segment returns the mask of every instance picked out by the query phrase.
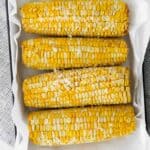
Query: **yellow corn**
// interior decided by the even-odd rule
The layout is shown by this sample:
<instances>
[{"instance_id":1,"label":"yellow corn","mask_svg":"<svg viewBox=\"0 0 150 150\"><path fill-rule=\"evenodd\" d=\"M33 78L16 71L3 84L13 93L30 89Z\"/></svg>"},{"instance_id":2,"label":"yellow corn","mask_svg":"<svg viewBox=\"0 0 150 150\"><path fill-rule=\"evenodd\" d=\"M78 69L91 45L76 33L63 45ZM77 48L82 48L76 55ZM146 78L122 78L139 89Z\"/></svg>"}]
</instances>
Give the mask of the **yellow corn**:
<instances>
[{"instance_id":1,"label":"yellow corn","mask_svg":"<svg viewBox=\"0 0 150 150\"><path fill-rule=\"evenodd\" d=\"M128 50L126 42L124 40L114 39L98 39L92 38L94 39L84 38L39 38L37 39L32 39L24 41L23 40L22 47L22 53L23 63L28 67L30 67L36 69L44 69L65 68L85 67L94 66L98 66L112 65L124 63L127 57Z\"/></svg>"},{"instance_id":2,"label":"yellow corn","mask_svg":"<svg viewBox=\"0 0 150 150\"><path fill-rule=\"evenodd\" d=\"M31 112L28 117L29 136L31 141L35 144L43 145L56 146L62 145L75 144L95 142L102 141L131 134L135 129L136 127L134 111L133 107L129 105L119 105L115 106L102 106L94 107L80 108L76 108L53 110L43 111Z\"/></svg>"},{"instance_id":3,"label":"yellow corn","mask_svg":"<svg viewBox=\"0 0 150 150\"><path fill-rule=\"evenodd\" d=\"M31 77L24 80L23 85L24 102L26 106L33 107L71 107L75 106L94 105L107 104L111 104L130 103L131 101L130 89L129 80L129 72L128 68L124 67L102 67L100 68L91 68L71 70L62 71L43 74Z\"/></svg>"},{"instance_id":4,"label":"yellow corn","mask_svg":"<svg viewBox=\"0 0 150 150\"><path fill-rule=\"evenodd\" d=\"M21 8L22 24L23 27L26 32L33 33L52 35L59 36L97 36L101 37L120 36L126 35L128 31L128 9L126 4L121 0L52 0L48 2L35 2L27 3Z\"/></svg>"}]
</instances>

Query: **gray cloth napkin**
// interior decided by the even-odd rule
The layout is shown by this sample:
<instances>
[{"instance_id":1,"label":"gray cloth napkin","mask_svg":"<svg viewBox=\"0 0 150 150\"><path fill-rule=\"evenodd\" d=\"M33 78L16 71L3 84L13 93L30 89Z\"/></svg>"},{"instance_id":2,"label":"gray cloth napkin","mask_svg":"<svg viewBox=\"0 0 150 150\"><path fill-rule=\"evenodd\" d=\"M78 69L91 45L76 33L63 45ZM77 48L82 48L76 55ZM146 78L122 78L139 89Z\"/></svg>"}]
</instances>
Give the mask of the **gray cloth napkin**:
<instances>
[{"instance_id":1,"label":"gray cloth napkin","mask_svg":"<svg viewBox=\"0 0 150 150\"><path fill-rule=\"evenodd\" d=\"M144 94L145 104L145 108L146 124L147 130L150 135L150 42L149 42L145 56L145 58L143 66L143 72L144 88Z\"/></svg>"},{"instance_id":2,"label":"gray cloth napkin","mask_svg":"<svg viewBox=\"0 0 150 150\"><path fill-rule=\"evenodd\" d=\"M9 48L8 35L7 16L7 12L6 14L7 8L7 1L5 0L0 0L0 140L2 140L11 145L13 145L15 141L15 129L11 116L11 112L13 105L13 100L11 88L11 69Z\"/></svg>"}]
</instances>

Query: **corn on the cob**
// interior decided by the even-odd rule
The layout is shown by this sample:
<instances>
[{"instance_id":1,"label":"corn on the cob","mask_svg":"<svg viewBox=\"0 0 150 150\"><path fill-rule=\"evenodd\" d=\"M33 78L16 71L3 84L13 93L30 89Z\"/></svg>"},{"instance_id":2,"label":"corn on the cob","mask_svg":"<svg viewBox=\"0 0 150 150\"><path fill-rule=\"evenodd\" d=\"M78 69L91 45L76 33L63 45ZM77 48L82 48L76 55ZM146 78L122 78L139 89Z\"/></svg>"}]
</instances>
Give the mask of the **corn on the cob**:
<instances>
[{"instance_id":1,"label":"corn on the cob","mask_svg":"<svg viewBox=\"0 0 150 150\"><path fill-rule=\"evenodd\" d=\"M35 112L31 112L28 117L29 136L31 141L36 144L42 145L46 145L55 146L62 145L75 144L95 142L102 141L131 134L135 130L136 126L135 120L134 111L133 107L129 105L119 105L115 106L104 106L81 108L76 108L57 110L52 110Z\"/></svg>"},{"instance_id":2,"label":"corn on the cob","mask_svg":"<svg viewBox=\"0 0 150 150\"><path fill-rule=\"evenodd\" d=\"M63 71L43 74L31 77L24 80L23 84L24 102L26 106L33 107L70 107L77 106L92 105L107 104L111 104L130 103L131 101L130 89L129 80L129 72L128 68L124 67L103 67L101 68L91 68L72 70Z\"/></svg>"},{"instance_id":3,"label":"corn on the cob","mask_svg":"<svg viewBox=\"0 0 150 150\"><path fill-rule=\"evenodd\" d=\"M28 67L30 67L36 69L44 69L65 68L69 68L82 67L95 66L99 65L100 66L111 65L120 64L126 61L127 55L128 50L126 42L124 40L112 39L102 39L74 38L39 38L37 39L32 39L24 41L23 40L22 47L22 53L23 63Z\"/></svg>"},{"instance_id":4,"label":"corn on the cob","mask_svg":"<svg viewBox=\"0 0 150 150\"><path fill-rule=\"evenodd\" d=\"M22 25L25 31L31 33L45 34L49 35L62 36L100 36L98 37L122 36L127 34L128 26L128 9L126 4L121 0L65 0L52 0L48 2L38 2L26 3L21 9L22 21Z\"/></svg>"}]
</instances>

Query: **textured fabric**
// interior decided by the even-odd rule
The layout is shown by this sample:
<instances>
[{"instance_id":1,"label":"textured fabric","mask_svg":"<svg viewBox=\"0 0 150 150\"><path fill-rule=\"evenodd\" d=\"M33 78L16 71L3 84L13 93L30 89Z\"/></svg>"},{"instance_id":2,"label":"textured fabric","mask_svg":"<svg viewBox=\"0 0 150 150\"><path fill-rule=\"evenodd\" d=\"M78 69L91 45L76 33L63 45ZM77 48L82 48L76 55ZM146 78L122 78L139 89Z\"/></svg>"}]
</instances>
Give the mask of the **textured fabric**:
<instances>
[{"instance_id":1,"label":"textured fabric","mask_svg":"<svg viewBox=\"0 0 150 150\"><path fill-rule=\"evenodd\" d=\"M11 89L11 79L10 60L9 51L8 40L8 36L7 21L6 4L6 0L0 0L0 139L8 144L13 145L15 140L15 129L11 116L11 110L13 105L13 101Z\"/></svg>"},{"instance_id":2,"label":"textured fabric","mask_svg":"<svg viewBox=\"0 0 150 150\"><path fill-rule=\"evenodd\" d=\"M144 86L145 102L146 118L147 130L150 135L150 42L149 42L145 56L145 58L143 66L143 71L144 79L143 77L144 81Z\"/></svg>"}]
</instances>

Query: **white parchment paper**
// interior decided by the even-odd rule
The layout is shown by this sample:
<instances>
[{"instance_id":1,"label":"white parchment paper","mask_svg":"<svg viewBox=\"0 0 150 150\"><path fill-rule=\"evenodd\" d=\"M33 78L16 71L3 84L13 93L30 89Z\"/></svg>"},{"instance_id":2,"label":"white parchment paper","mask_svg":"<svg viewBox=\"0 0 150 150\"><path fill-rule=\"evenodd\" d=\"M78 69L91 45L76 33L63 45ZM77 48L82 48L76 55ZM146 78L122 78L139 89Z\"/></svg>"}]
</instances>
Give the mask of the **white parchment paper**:
<instances>
[{"instance_id":1,"label":"white parchment paper","mask_svg":"<svg viewBox=\"0 0 150 150\"><path fill-rule=\"evenodd\" d=\"M132 84L133 104L135 108L136 115L137 129L132 135L103 142L88 144L73 145L67 146L57 147L44 147L36 146L29 142L28 142L27 117L27 113L28 109L24 107L23 103L21 85L23 79L28 76L39 73L38 71L34 71L26 68L21 64L21 57L20 59L21 53L20 44L20 40L28 38L34 37L34 35L28 34L21 32L21 25L19 19L19 9L25 2L34 1L32 0L9 0L10 12L10 20L11 42L12 59L13 75L14 78L12 87L13 91L15 100L14 107L12 112L12 116L14 121L17 128L17 135L15 147L15 150L56 150L54 149L63 150L101 150L99 149L106 150L149 150L148 145L150 146L150 139L146 131L145 125L144 104L143 87L142 70L142 66L146 49L150 34L150 15L149 17L150 11L149 0L124 0L128 5L129 9L130 21L129 36L126 38L130 48L129 51L128 64L131 69L132 74L131 81L132 79Z\"/></svg>"}]
</instances>

